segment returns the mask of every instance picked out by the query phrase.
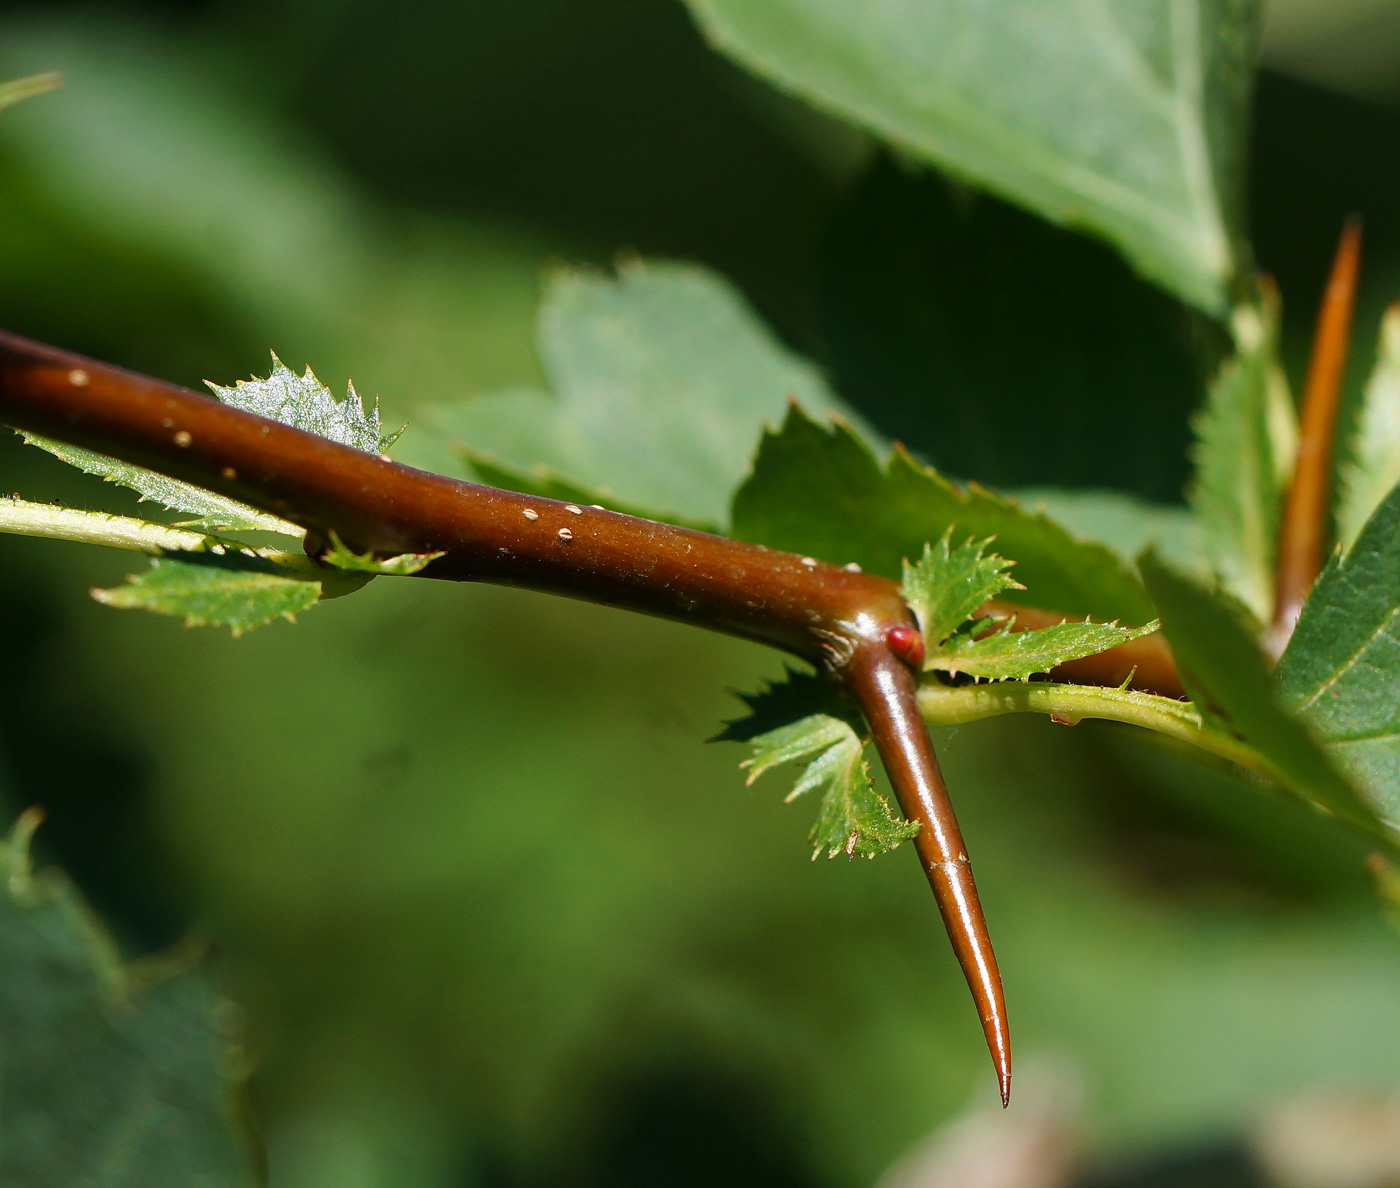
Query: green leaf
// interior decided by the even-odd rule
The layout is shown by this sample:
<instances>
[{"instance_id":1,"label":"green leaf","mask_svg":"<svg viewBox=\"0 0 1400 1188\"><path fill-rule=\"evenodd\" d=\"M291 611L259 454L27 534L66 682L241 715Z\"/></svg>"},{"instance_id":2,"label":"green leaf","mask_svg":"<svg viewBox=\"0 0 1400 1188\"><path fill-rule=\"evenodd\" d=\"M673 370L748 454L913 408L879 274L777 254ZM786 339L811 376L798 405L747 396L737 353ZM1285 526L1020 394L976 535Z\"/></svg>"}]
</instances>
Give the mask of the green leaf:
<instances>
[{"instance_id":1,"label":"green leaf","mask_svg":"<svg viewBox=\"0 0 1400 1188\"><path fill-rule=\"evenodd\" d=\"M1273 620L1274 568L1281 498L1292 464L1296 432L1293 409L1277 356L1278 304L1265 298L1257 305L1237 307L1232 322L1237 353L1224 363L1210 388L1206 406L1196 421L1195 477L1188 498L1200 522L1207 559L1227 589L1262 624Z\"/></svg>"},{"instance_id":2,"label":"green leaf","mask_svg":"<svg viewBox=\"0 0 1400 1188\"><path fill-rule=\"evenodd\" d=\"M762 424L780 419L786 399L794 396L817 410L853 415L829 389L816 368L782 347L732 286L706 268L660 261L622 263L615 278L589 271L562 271L553 277L539 313L538 350L553 395L535 390L499 393L426 410L429 421L464 445L465 460L489 459L497 475L529 476L542 464L552 479L597 495L588 502L655 509L653 516L715 526L725 524L729 495L743 477Z\"/></svg>"},{"instance_id":3,"label":"green leaf","mask_svg":"<svg viewBox=\"0 0 1400 1188\"><path fill-rule=\"evenodd\" d=\"M112 942L65 879L54 870L31 873L27 843L39 816L30 810L0 846L0 1108L0 1182L9 1185L91 1185L95 1188L243 1188L256 1182L249 1140L238 1121L242 1112L237 1056L228 1037L229 1011L199 974L173 961L140 977L136 967L122 965Z\"/></svg>"},{"instance_id":4,"label":"green leaf","mask_svg":"<svg viewBox=\"0 0 1400 1188\"><path fill-rule=\"evenodd\" d=\"M884 468L851 428L839 421L823 427L793 405L781 429L764 433L751 475L733 496L732 531L739 538L841 564L856 562L865 570L899 580L904 558L922 556L926 542L939 540L955 523L960 533L980 538L995 536L1000 549L1017 559L1016 575L1026 590L1024 602L1073 615L1143 624L1155 616L1139 580L1111 549L1076 538L1048 518L973 484L961 490L897 448Z\"/></svg>"},{"instance_id":5,"label":"green leaf","mask_svg":"<svg viewBox=\"0 0 1400 1188\"><path fill-rule=\"evenodd\" d=\"M1284 703L1309 726L1384 818L1400 829L1400 488L1393 488L1368 522L1348 554L1335 553L1312 590L1276 672Z\"/></svg>"},{"instance_id":6,"label":"green leaf","mask_svg":"<svg viewBox=\"0 0 1400 1188\"><path fill-rule=\"evenodd\" d=\"M1007 589L1024 589L1007 572L1014 563L994 554L983 556L990 539L976 542L970 538L956 549L950 549L951 525L936 546L925 543L922 559L914 566L905 561L901 593L918 619L927 650L936 650L974 615L981 605Z\"/></svg>"},{"instance_id":7,"label":"green leaf","mask_svg":"<svg viewBox=\"0 0 1400 1188\"><path fill-rule=\"evenodd\" d=\"M207 383L222 403L376 454L388 448L398 435L381 436L377 401L367 414L352 384L345 400L339 402L308 368L302 377L290 371L273 353L273 370L266 380L240 381L230 388ZM25 440L85 472L136 491L143 499L153 499L167 507L198 517L187 526L214 531L264 530L292 536L303 536L303 528L239 502L152 471L38 435L20 433Z\"/></svg>"},{"instance_id":8,"label":"green leaf","mask_svg":"<svg viewBox=\"0 0 1400 1188\"><path fill-rule=\"evenodd\" d=\"M63 76L56 72L45 72L7 81L0 84L0 110L26 99L50 92L61 86L63 82Z\"/></svg>"},{"instance_id":9,"label":"green leaf","mask_svg":"<svg viewBox=\"0 0 1400 1188\"><path fill-rule=\"evenodd\" d=\"M1071 660L1093 655L1157 630L1159 625L1155 622L1138 629L1123 628L1115 624L1069 622L1029 631L1014 631L1015 616L987 634L985 621L951 638L926 658L924 669L964 674L987 680L1026 680L1036 674L1048 673L1056 666Z\"/></svg>"},{"instance_id":10,"label":"green leaf","mask_svg":"<svg viewBox=\"0 0 1400 1188\"><path fill-rule=\"evenodd\" d=\"M151 499L171 509L191 514L198 518L189 526L212 531L264 530L286 535L302 535L301 528L254 508L204 489L128 463L48 438L20 431L20 435L26 443L44 450L82 471L137 492L143 501Z\"/></svg>"},{"instance_id":11,"label":"green leaf","mask_svg":"<svg viewBox=\"0 0 1400 1188\"><path fill-rule=\"evenodd\" d=\"M130 577L126 585L110 589L93 589L92 596L106 605L122 609L143 609L156 613L183 617L187 626L230 626L235 637L281 617L294 622L296 614L316 604L323 596L322 582L304 577L291 577L277 565L241 555L182 554L154 560L149 571ZM353 581L361 575L345 575Z\"/></svg>"},{"instance_id":12,"label":"green leaf","mask_svg":"<svg viewBox=\"0 0 1400 1188\"><path fill-rule=\"evenodd\" d=\"M287 368L274 352L271 356L274 367L267 378L239 381L232 387L225 387L206 381L213 393L227 405L292 426L369 453L380 454L390 448L402 431L385 436L381 431L378 399L367 412L351 382L345 400L339 400L314 375L309 366L300 377Z\"/></svg>"},{"instance_id":13,"label":"green leaf","mask_svg":"<svg viewBox=\"0 0 1400 1188\"><path fill-rule=\"evenodd\" d=\"M852 4L844 0L689 0L692 11L714 45L773 82L882 136L899 149L1062 223L1080 226L1113 242L1139 270L1210 313L1223 313L1238 237L1245 122L1260 7L1251 0L1144 0L1086 5L929 0L916 4Z\"/></svg>"},{"instance_id":14,"label":"green leaf","mask_svg":"<svg viewBox=\"0 0 1400 1188\"><path fill-rule=\"evenodd\" d=\"M403 554L377 559L373 553L357 554L347 548L336 533L332 532L329 549L319 558L323 563L331 565L341 570L379 575L406 576L418 573L434 560L444 555L443 551Z\"/></svg>"},{"instance_id":15,"label":"green leaf","mask_svg":"<svg viewBox=\"0 0 1400 1188\"><path fill-rule=\"evenodd\" d=\"M1223 725L1259 753L1277 773L1281 782L1314 804L1373 835L1388 836L1369 807L1339 773L1299 719L1281 707L1260 646L1239 619L1232 602L1162 563L1150 551L1140 560L1140 568L1158 610L1185 683L1202 715Z\"/></svg>"},{"instance_id":16,"label":"green leaf","mask_svg":"<svg viewBox=\"0 0 1400 1188\"><path fill-rule=\"evenodd\" d=\"M1400 303L1395 303L1387 311L1382 322L1376 364L1366 388L1350 450L1350 459L1340 468L1337 518L1338 538L1344 549L1350 549L1374 511L1400 479Z\"/></svg>"},{"instance_id":17,"label":"green leaf","mask_svg":"<svg viewBox=\"0 0 1400 1188\"><path fill-rule=\"evenodd\" d=\"M809 837L814 847L813 860L825 849L828 859L838 855L872 857L892 850L916 834L921 826L895 816L887 800L875 790L863 757L864 743L848 721L819 712L753 738L754 756L742 765L750 769L748 784L775 767L812 756L785 802L789 802L808 791L822 789L822 797L817 820Z\"/></svg>"}]
</instances>

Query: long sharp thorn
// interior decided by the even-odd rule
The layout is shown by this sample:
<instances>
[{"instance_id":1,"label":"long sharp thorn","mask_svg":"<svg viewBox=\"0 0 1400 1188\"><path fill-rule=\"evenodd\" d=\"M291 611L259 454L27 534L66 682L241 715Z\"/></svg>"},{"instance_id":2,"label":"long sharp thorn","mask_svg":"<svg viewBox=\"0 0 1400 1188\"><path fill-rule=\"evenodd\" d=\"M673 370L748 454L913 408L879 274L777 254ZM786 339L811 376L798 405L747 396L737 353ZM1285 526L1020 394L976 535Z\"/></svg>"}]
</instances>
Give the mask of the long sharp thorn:
<instances>
[{"instance_id":1,"label":"long sharp thorn","mask_svg":"<svg viewBox=\"0 0 1400 1188\"><path fill-rule=\"evenodd\" d=\"M1350 337L1360 258L1362 224L1359 216L1351 216L1344 225L1319 313L1303 401L1297 459L1282 518L1276 573L1275 619L1268 643L1275 657L1282 654L1313 584L1321 570L1330 485L1333 441Z\"/></svg>"},{"instance_id":2,"label":"long sharp thorn","mask_svg":"<svg viewBox=\"0 0 1400 1188\"><path fill-rule=\"evenodd\" d=\"M844 675L846 686L860 703L904 814L922 826L914 842L957 957L975 1002L998 1078L1003 1106L1010 1104L1010 1041L1002 983L961 834L924 722L918 712L913 672L885 646L873 643L859 650Z\"/></svg>"}]
</instances>

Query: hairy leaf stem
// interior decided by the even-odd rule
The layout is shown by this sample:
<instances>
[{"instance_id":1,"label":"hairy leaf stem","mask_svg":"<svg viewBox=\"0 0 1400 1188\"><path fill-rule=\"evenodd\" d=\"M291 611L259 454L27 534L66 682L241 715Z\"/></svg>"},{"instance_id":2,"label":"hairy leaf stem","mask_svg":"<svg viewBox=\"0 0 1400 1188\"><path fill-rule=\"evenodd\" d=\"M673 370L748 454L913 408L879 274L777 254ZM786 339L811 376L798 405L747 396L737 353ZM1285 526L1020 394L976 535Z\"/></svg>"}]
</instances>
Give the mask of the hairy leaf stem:
<instances>
[{"instance_id":1,"label":"hairy leaf stem","mask_svg":"<svg viewBox=\"0 0 1400 1188\"><path fill-rule=\"evenodd\" d=\"M954 725L1012 713L1029 712L1042 713L1067 726L1089 718L1109 720L1142 727L1181 741L1281 783L1281 778L1256 751L1229 735L1205 725L1191 704L1138 691L1050 682L1002 682L951 687L934 680L925 680L918 685L917 700L923 719L931 725Z\"/></svg>"},{"instance_id":2,"label":"hairy leaf stem","mask_svg":"<svg viewBox=\"0 0 1400 1188\"><path fill-rule=\"evenodd\" d=\"M1315 579L1321 571L1331 484L1333 442L1351 330L1359 266L1362 226L1360 218L1352 215L1344 225L1319 313L1303 401L1296 465L1283 512L1276 569L1275 620L1266 642L1275 657L1283 653Z\"/></svg>"}]
</instances>

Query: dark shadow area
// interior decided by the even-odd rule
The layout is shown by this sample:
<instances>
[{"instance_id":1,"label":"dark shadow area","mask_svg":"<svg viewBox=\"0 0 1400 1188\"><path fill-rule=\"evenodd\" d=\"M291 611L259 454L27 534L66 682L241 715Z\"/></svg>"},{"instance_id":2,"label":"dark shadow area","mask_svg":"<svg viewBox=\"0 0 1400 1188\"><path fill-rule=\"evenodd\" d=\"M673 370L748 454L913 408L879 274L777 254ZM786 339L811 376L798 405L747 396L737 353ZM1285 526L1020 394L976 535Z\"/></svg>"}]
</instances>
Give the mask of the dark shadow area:
<instances>
[{"instance_id":1,"label":"dark shadow area","mask_svg":"<svg viewBox=\"0 0 1400 1188\"><path fill-rule=\"evenodd\" d=\"M955 188L930 171L912 171L886 156L879 160L836 217L821 258L818 300L823 331L838 388L882 429L949 473L998 486L1048 485L1114 487L1156 500L1177 500L1187 475L1188 414L1201 398L1191 340L1191 317L1182 306L1139 278L1108 247L992 199Z\"/></svg>"}]
</instances>

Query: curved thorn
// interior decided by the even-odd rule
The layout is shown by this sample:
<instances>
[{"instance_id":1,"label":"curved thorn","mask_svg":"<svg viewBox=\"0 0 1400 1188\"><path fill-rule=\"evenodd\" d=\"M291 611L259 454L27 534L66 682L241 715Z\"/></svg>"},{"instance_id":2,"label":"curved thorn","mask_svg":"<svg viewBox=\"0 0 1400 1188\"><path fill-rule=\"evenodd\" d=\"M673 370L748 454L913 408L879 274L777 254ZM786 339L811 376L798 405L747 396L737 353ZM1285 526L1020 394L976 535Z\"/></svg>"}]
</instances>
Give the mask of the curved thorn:
<instances>
[{"instance_id":1,"label":"curved thorn","mask_svg":"<svg viewBox=\"0 0 1400 1188\"><path fill-rule=\"evenodd\" d=\"M870 642L860 648L840 677L862 708L904 814L922 825L914 843L978 1010L988 1047L998 1076L1003 1105L1010 1103L1010 1045L1003 987L961 833L916 700L914 673L882 642Z\"/></svg>"}]
</instances>

